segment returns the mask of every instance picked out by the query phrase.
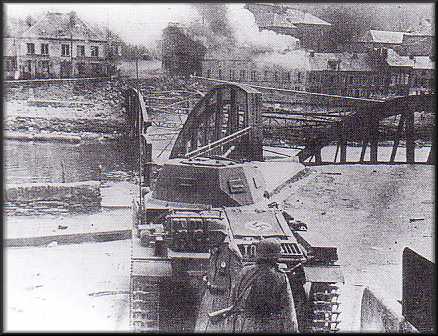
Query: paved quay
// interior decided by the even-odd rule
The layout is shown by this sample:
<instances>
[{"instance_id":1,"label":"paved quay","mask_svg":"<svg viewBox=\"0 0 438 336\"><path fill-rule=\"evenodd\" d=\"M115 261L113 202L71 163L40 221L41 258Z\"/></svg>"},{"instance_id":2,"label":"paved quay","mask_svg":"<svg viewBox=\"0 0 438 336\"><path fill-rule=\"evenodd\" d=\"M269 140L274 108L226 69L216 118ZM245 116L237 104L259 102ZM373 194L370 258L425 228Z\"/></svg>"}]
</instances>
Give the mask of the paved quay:
<instances>
[{"instance_id":1,"label":"paved quay","mask_svg":"<svg viewBox=\"0 0 438 336\"><path fill-rule=\"evenodd\" d=\"M100 211L91 213L53 215L15 216L6 216L4 222L5 245L10 247L27 246L38 246L45 245L55 242L58 244L71 244L98 241L108 241L125 239L129 239L131 235L132 216L131 207L132 200L138 188L134 184L127 182L106 182L101 186L102 208Z\"/></svg>"},{"instance_id":2,"label":"paved quay","mask_svg":"<svg viewBox=\"0 0 438 336\"><path fill-rule=\"evenodd\" d=\"M58 244L70 244L94 241L108 241L126 239L131 238L131 213L130 209L117 209L105 210L92 214L82 214L65 216L14 216L6 217L4 223L5 245L9 247L30 246L35 246L46 245L55 242Z\"/></svg>"}]
</instances>

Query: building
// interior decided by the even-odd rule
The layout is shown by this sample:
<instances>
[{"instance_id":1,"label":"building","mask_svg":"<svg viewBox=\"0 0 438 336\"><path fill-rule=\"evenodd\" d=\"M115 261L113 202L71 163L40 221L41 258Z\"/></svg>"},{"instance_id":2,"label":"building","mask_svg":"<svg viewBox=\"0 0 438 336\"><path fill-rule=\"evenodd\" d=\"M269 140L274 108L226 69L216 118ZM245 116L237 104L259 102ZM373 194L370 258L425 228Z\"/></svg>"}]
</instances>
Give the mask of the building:
<instances>
[{"instance_id":1,"label":"building","mask_svg":"<svg viewBox=\"0 0 438 336\"><path fill-rule=\"evenodd\" d=\"M377 30L368 30L361 38L356 39L346 47L350 50L354 50L358 52L366 52L370 51L374 49L383 48L390 48L396 50L400 50L401 45L403 40L404 32L385 31Z\"/></svg>"},{"instance_id":2,"label":"building","mask_svg":"<svg viewBox=\"0 0 438 336\"><path fill-rule=\"evenodd\" d=\"M409 90L409 94L426 94L434 92L434 72L435 64L431 56L413 56L414 64L411 72Z\"/></svg>"},{"instance_id":3,"label":"building","mask_svg":"<svg viewBox=\"0 0 438 336\"><path fill-rule=\"evenodd\" d=\"M205 77L236 82L254 84L271 87L299 90L305 90L306 79L306 75L308 71L308 64L306 64L305 50L295 51L293 57L291 53L277 54L268 53L249 56L248 52L239 53L237 50L233 55L223 55L219 53L208 53L202 63L202 76Z\"/></svg>"},{"instance_id":4,"label":"building","mask_svg":"<svg viewBox=\"0 0 438 336\"><path fill-rule=\"evenodd\" d=\"M321 51L328 48L328 41L327 37L331 28L331 24L309 13L294 9L286 5L269 4L259 3L246 3L245 8L252 12L255 18L255 21L260 30L266 29L274 31L280 34L290 35L300 40L300 48L317 51Z\"/></svg>"},{"instance_id":5,"label":"building","mask_svg":"<svg viewBox=\"0 0 438 336\"><path fill-rule=\"evenodd\" d=\"M211 78L264 86L345 96L369 98L385 98L393 96L403 96L411 94L429 93L434 90L433 75L434 63L430 57L420 56L415 57L402 56L392 49L378 48L365 52L359 53L353 52L319 53L313 51L297 50L281 54L251 55L245 53L233 55L209 54L202 63L202 76Z\"/></svg>"},{"instance_id":6,"label":"building","mask_svg":"<svg viewBox=\"0 0 438 336\"><path fill-rule=\"evenodd\" d=\"M171 23L163 30L162 47L162 68L168 75L175 76L189 76L192 74L200 74L202 71L202 61L206 53L206 49L203 44L192 36L190 36L185 26L177 23Z\"/></svg>"},{"instance_id":7,"label":"building","mask_svg":"<svg viewBox=\"0 0 438 336\"><path fill-rule=\"evenodd\" d=\"M408 33L404 34L400 50L400 55L423 56L430 56L434 55L434 30L430 21L431 20L423 20L423 21L419 28L415 31Z\"/></svg>"},{"instance_id":8,"label":"building","mask_svg":"<svg viewBox=\"0 0 438 336\"><path fill-rule=\"evenodd\" d=\"M383 94L385 82L384 74L379 71L379 66L373 62L369 54L365 53L342 52L340 53L314 53L309 53L310 69L308 76L307 91L321 93L357 97L369 97L377 95L381 93Z\"/></svg>"},{"instance_id":9,"label":"building","mask_svg":"<svg viewBox=\"0 0 438 336\"><path fill-rule=\"evenodd\" d=\"M114 73L116 60L120 54L120 40L113 37L108 31L104 32L96 27L92 27L82 20L73 12L67 14L48 12L34 23L30 24L20 32L10 33L6 38L9 48L5 58L7 71L6 78L13 79L54 78L85 77L91 77L108 76Z\"/></svg>"}]
</instances>

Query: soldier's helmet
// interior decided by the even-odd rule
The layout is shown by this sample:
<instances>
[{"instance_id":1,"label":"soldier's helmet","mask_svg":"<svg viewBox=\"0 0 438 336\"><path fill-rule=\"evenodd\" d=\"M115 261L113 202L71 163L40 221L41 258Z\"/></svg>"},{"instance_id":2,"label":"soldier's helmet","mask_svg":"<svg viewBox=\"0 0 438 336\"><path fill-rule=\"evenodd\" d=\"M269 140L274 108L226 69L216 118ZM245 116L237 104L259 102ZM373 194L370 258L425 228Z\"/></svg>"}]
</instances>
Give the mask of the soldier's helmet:
<instances>
[{"instance_id":1,"label":"soldier's helmet","mask_svg":"<svg viewBox=\"0 0 438 336\"><path fill-rule=\"evenodd\" d=\"M229 234L227 232L227 227L225 223L223 221L219 220L213 220L209 222L209 232L220 232L225 235Z\"/></svg>"},{"instance_id":2,"label":"soldier's helmet","mask_svg":"<svg viewBox=\"0 0 438 336\"><path fill-rule=\"evenodd\" d=\"M277 239L271 238L266 238L268 239L261 240L256 246L256 259L258 260L262 259L267 260L277 260L281 255L281 247L280 243Z\"/></svg>"}]
</instances>

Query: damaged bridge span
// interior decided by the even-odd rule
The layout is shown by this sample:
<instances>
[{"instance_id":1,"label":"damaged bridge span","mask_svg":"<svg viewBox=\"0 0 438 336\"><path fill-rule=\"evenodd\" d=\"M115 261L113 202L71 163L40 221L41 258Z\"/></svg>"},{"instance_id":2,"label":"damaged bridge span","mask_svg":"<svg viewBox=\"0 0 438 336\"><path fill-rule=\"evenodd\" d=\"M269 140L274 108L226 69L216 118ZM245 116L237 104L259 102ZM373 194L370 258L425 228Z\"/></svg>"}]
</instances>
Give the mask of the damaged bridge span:
<instances>
[{"instance_id":1,"label":"damaged bridge span","mask_svg":"<svg viewBox=\"0 0 438 336\"><path fill-rule=\"evenodd\" d=\"M433 130L435 111L433 107L434 95L417 95L389 98L384 100L341 96L244 84L193 76L193 78L202 82L219 82L203 95L198 95L199 99L189 113L171 152L171 158L203 155L224 156L234 159L253 160L263 160L263 145L274 140L302 148L297 155L300 162L311 165L329 163L322 161L321 148L335 143L337 147L333 163L345 164L357 163L347 160L347 149L349 144L361 144L361 153L359 163L380 163L377 157L379 142L389 139L393 141L392 153L387 163L421 163L415 160L415 143L420 134L416 120L419 114L430 115L431 124L426 126ZM145 104L139 91L135 90L127 99L126 110L135 133L139 126L138 119L139 106ZM396 162L396 154L402 140L406 142L406 160ZM432 145L427 163L434 164L434 146L431 138ZM369 145L370 151L369 161L365 161L365 153ZM142 123L148 118L141 115ZM147 110L147 106L143 106L143 111Z\"/></svg>"}]
</instances>

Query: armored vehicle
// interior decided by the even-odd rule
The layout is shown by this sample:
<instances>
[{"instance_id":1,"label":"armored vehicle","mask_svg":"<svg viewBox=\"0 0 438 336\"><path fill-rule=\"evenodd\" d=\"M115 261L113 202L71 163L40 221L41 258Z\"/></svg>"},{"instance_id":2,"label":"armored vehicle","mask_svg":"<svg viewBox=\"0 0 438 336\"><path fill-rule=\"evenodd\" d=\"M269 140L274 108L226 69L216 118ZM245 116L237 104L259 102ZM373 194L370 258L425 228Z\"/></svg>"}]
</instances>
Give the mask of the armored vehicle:
<instances>
[{"instance_id":1,"label":"armored vehicle","mask_svg":"<svg viewBox=\"0 0 438 336\"><path fill-rule=\"evenodd\" d=\"M261 239L275 237L281 240L282 254L281 262L290 279L294 293L300 325L303 330L320 331L336 330L339 312L337 298L337 284L344 282L340 268L336 264L337 252L335 247L327 245L325 239L311 234L302 223L294 221L291 215L272 204L265 198L265 179L254 163L238 163L231 160L199 157L192 159L170 159L160 170L154 189L134 202L134 219L131 266L131 324L135 331L194 331L200 301L203 295L208 295L208 291L204 291L203 277L207 270L209 257L208 242L208 231L214 221L222 221L227 225L229 238L236 243L243 257L243 263L253 263L255 259L255 243Z\"/></svg>"}]
</instances>

